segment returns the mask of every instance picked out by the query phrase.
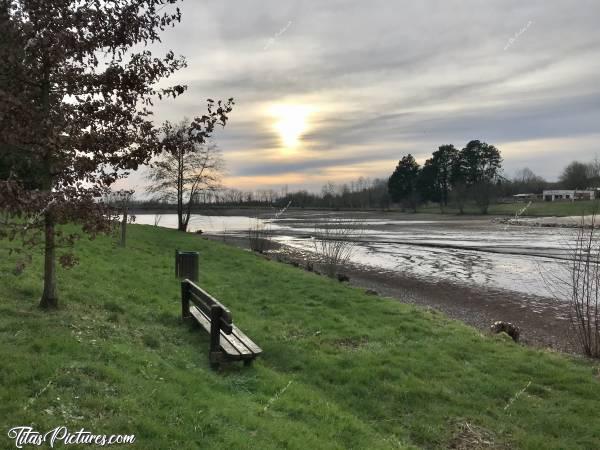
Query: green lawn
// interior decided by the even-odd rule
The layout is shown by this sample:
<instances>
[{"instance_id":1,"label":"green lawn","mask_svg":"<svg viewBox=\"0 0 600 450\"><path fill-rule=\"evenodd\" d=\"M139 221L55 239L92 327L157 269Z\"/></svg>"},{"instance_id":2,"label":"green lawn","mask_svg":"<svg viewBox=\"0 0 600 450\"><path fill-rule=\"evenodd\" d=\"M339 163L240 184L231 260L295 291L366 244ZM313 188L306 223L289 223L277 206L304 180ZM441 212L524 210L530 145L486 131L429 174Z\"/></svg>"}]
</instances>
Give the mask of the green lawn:
<instances>
[{"instance_id":1,"label":"green lawn","mask_svg":"<svg viewBox=\"0 0 600 450\"><path fill-rule=\"evenodd\" d=\"M598 201L576 201L575 202L565 201L548 202L542 201L537 201L528 206L528 202L505 203L491 204L488 213L491 215L506 215L513 216L517 214L524 217L529 216L579 216L583 214L590 214L598 210L599 205ZM419 207L418 212L431 213L440 213L440 207L436 204L430 204ZM475 204L468 204L463 211L467 214L480 214L480 211ZM459 209L450 206L444 210L446 214L457 214Z\"/></svg>"},{"instance_id":2,"label":"green lawn","mask_svg":"<svg viewBox=\"0 0 600 450\"><path fill-rule=\"evenodd\" d=\"M131 226L128 249L116 248L110 238L79 242L81 264L70 271L59 271L63 308L49 315L38 309L40 256L36 257L30 270L19 276L12 274L15 256L0 259L0 436L1 448L13 448L6 431L16 425L31 425L42 432L64 424L74 431L85 428L96 433L136 435L135 449L283 449L501 448L560 449L600 449L600 366L589 361L523 347L499 338L490 337L448 318L388 299L372 297L328 279L190 234L144 226ZM265 350L252 367L235 364L218 373L209 369L207 335L180 321L179 285L173 274L174 248L201 252L201 284L229 307L238 326ZM494 441L494 447L459 446L480 440Z\"/></svg>"}]
</instances>

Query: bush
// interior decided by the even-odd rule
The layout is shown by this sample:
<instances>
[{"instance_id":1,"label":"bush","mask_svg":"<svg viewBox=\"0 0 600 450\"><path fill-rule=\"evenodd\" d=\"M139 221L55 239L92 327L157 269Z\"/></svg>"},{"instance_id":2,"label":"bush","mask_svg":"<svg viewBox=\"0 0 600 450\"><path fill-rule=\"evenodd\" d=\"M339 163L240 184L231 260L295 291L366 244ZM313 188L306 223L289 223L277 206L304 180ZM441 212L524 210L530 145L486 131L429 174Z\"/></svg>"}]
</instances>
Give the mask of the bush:
<instances>
[{"instance_id":1,"label":"bush","mask_svg":"<svg viewBox=\"0 0 600 450\"><path fill-rule=\"evenodd\" d=\"M361 222L336 218L326 220L323 224L315 226L314 248L326 275L333 278L337 275L338 269L348 262L357 244L357 239L362 233L363 228Z\"/></svg>"},{"instance_id":2,"label":"bush","mask_svg":"<svg viewBox=\"0 0 600 450\"><path fill-rule=\"evenodd\" d=\"M271 233L268 225L258 219L256 219L255 223L251 226L248 232L249 240L249 245L251 250L256 252L263 253L271 248Z\"/></svg>"},{"instance_id":3,"label":"bush","mask_svg":"<svg viewBox=\"0 0 600 450\"><path fill-rule=\"evenodd\" d=\"M588 357L600 358L600 237L595 212L588 219L584 216L567 244L568 256L562 272L557 274L551 274L546 281L550 289L559 301L568 301L570 308L569 318L577 344Z\"/></svg>"}]
</instances>

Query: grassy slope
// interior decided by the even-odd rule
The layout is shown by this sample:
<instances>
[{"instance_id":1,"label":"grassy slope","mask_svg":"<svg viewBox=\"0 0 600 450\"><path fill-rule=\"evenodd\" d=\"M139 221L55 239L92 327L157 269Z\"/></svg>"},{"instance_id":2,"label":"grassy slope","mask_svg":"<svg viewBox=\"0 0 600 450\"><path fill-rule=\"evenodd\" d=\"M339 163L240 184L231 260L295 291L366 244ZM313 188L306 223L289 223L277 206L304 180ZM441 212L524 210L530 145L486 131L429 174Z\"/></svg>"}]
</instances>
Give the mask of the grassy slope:
<instances>
[{"instance_id":1,"label":"grassy slope","mask_svg":"<svg viewBox=\"0 0 600 450\"><path fill-rule=\"evenodd\" d=\"M580 201L574 202L560 201L554 202L536 201L526 208L528 202L491 204L489 210L489 214L494 215L509 215L513 216L518 213L522 216L578 216L584 214L590 214L598 209L599 204L598 201ZM439 206L435 204L419 207L419 212L436 213L440 212ZM468 205L465 209L465 213L470 214L479 214L479 211L475 205ZM459 211L451 207L446 209L446 213L451 214L455 214Z\"/></svg>"},{"instance_id":2,"label":"grassy slope","mask_svg":"<svg viewBox=\"0 0 600 450\"><path fill-rule=\"evenodd\" d=\"M128 249L116 248L108 238L79 242L82 265L59 274L64 309L47 315L36 308L41 288L38 276L40 259L36 258L33 269L18 277L10 272L14 258L0 260L0 429L32 423L40 431L64 424L74 430L82 427L100 433L135 433L139 449L227 448L368 449L391 448L448 448L461 423L467 422L491 431L496 441L514 448L600 448L600 391L599 368L591 363L522 347L499 339L482 336L475 330L439 315L390 300L365 296L361 291L295 268L261 258L247 252L173 231L132 225ZM251 369L236 364L217 374L208 368L206 335L179 321L179 286L173 275L174 248L201 251L202 285L231 308L236 323L265 350ZM505 410L507 403L530 382L530 387ZM0 442L6 441L6 431L0 432Z\"/></svg>"}]
</instances>

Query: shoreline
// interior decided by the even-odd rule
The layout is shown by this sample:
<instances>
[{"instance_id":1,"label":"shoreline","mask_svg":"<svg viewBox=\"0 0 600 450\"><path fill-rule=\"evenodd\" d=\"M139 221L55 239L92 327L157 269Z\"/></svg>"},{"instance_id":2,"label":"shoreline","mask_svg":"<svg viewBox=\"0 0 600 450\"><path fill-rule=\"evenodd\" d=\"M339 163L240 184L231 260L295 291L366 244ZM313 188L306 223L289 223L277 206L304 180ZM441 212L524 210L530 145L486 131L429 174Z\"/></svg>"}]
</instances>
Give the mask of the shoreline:
<instances>
[{"instance_id":1,"label":"shoreline","mask_svg":"<svg viewBox=\"0 0 600 450\"><path fill-rule=\"evenodd\" d=\"M349 284L354 287L375 292L374 299L380 296L392 298L403 303L413 304L437 310L454 319L475 327L483 333L490 333L490 327L495 321L500 320L513 323L521 329L520 343L530 346L573 354L580 354L574 341L570 337L569 309L567 303L561 303L552 299L510 291L449 282L444 280L429 281L395 271L384 271L371 267L352 264L346 264L340 272L349 277ZM304 253L292 247L272 242L272 249L262 254L257 253L265 258L295 265L306 270L308 261L312 263L315 271L319 271L319 264L314 262ZM205 238L226 243L250 251L247 238L235 236L203 234Z\"/></svg>"},{"instance_id":2,"label":"shoreline","mask_svg":"<svg viewBox=\"0 0 600 450\"><path fill-rule=\"evenodd\" d=\"M556 228L581 228L582 226L585 228L593 228L598 226L595 215L586 215L584 216L569 216L559 217L555 216L541 217L530 217L508 218L498 219L497 222L508 225L515 226L543 227Z\"/></svg>"}]
</instances>

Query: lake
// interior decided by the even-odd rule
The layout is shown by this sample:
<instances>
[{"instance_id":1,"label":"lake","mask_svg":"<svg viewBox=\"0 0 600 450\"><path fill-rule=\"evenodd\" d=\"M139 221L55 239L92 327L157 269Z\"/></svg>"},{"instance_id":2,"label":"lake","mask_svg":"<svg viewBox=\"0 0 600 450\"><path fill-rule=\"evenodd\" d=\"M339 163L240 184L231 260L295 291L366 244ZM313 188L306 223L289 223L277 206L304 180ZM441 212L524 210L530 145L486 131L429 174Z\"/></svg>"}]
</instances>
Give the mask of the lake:
<instances>
[{"instance_id":1,"label":"lake","mask_svg":"<svg viewBox=\"0 0 600 450\"><path fill-rule=\"evenodd\" d=\"M362 231L355 238L357 243L352 256L353 264L364 265L386 272L398 272L429 281L442 280L465 285L477 285L549 298L551 293L545 280L563 271L568 253L565 249L572 231L563 229L505 225L488 218L460 218L456 216L410 215L400 213L292 211L275 218L275 214L262 214L260 218L238 215L194 215L190 221L189 231L201 230L207 234L245 237L249 228L259 223L268 229L274 241L304 251L308 256L314 249L315 228L333 218L359 223ZM177 218L174 213L160 216L159 226L177 228ZM136 215L136 223L154 225L155 215Z\"/></svg>"}]
</instances>

